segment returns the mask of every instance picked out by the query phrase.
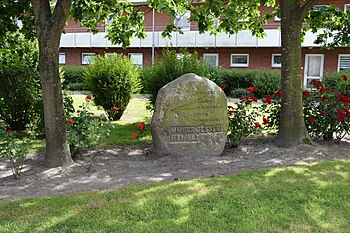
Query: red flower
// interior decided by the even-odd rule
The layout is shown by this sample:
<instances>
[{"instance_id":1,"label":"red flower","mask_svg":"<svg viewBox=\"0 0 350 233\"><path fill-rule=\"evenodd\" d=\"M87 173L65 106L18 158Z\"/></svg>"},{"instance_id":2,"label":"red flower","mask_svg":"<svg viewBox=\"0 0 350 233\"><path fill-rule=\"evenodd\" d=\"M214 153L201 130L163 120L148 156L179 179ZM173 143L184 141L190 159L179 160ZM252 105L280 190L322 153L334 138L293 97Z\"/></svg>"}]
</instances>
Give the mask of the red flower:
<instances>
[{"instance_id":1,"label":"red flower","mask_svg":"<svg viewBox=\"0 0 350 233\"><path fill-rule=\"evenodd\" d=\"M228 106L228 109L234 109L234 107L232 106Z\"/></svg>"},{"instance_id":2,"label":"red flower","mask_svg":"<svg viewBox=\"0 0 350 233\"><path fill-rule=\"evenodd\" d=\"M309 123L312 124L313 124L313 123L315 120L314 116L312 116L308 118Z\"/></svg>"},{"instance_id":3,"label":"red flower","mask_svg":"<svg viewBox=\"0 0 350 233\"><path fill-rule=\"evenodd\" d=\"M74 124L73 123L73 120L71 119L70 119L66 122L70 125Z\"/></svg>"},{"instance_id":4,"label":"red flower","mask_svg":"<svg viewBox=\"0 0 350 233\"><path fill-rule=\"evenodd\" d=\"M258 122L256 122L254 123L257 128L261 127L260 123Z\"/></svg>"},{"instance_id":5,"label":"red flower","mask_svg":"<svg viewBox=\"0 0 350 233\"><path fill-rule=\"evenodd\" d=\"M225 84L220 84L220 88L223 89L225 89L227 85Z\"/></svg>"},{"instance_id":6,"label":"red flower","mask_svg":"<svg viewBox=\"0 0 350 233\"><path fill-rule=\"evenodd\" d=\"M234 114L234 111L229 111L229 114L232 115Z\"/></svg>"},{"instance_id":7,"label":"red flower","mask_svg":"<svg viewBox=\"0 0 350 233\"><path fill-rule=\"evenodd\" d=\"M140 130L142 130L144 126L144 123L142 122L138 124L137 128Z\"/></svg>"},{"instance_id":8,"label":"red flower","mask_svg":"<svg viewBox=\"0 0 350 233\"><path fill-rule=\"evenodd\" d=\"M323 101L329 98L328 97L327 95L323 95L321 98L321 101Z\"/></svg>"},{"instance_id":9,"label":"red flower","mask_svg":"<svg viewBox=\"0 0 350 233\"><path fill-rule=\"evenodd\" d=\"M281 91L280 90L276 90L275 92L274 90L274 95L276 95L280 97L281 97Z\"/></svg>"},{"instance_id":10,"label":"red flower","mask_svg":"<svg viewBox=\"0 0 350 233\"><path fill-rule=\"evenodd\" d=\"M115 111L118 111L120 109L117 107L113 107L114 112Z\"/></svg>"},{"instance_id":11,"label":"red flower","mask_svg":"<svg viewBox=\"0 0 350 233\"><path fill-rule=\"evenodd\" d=\"M256 87L250 87L245 89L251 93L253 93L256 89Z\"/></svg>"},{"instance_id":12,"label":"red flower","mask_svg":"<svg viewBox=\"0 0 350 233\"><path fill-rule=\"evenodd\" d=\"M328 115L328 112L324 111L321 113L324 115Z\"/></svg>"},{"instance_id":13,"label":"red flower","mask_svg":"<svg viewBox=\"0 0 350 233\"><path fill-rule=\"evenodd\" d=\"M341 122L345 119L346 115L341 108L340 110L339 108L338 113L338 118L336 120L339 122Z\"/></svg>"},{"instance_id":14,"label":"red flower","mask_svg":"<svg viewBox=\"0 0 350 233\"><path fill-rule=\"evenodd\" d=\"M132 138L135 139L137 138L137 134L133 133L135 134L132 134Z\"/></svg>"},{"instance_id":15,"label":"red flower","mask_svg":"<svg viewBox=\"0 0 350 233\"><path fill-rule=\"evenodd\" d=\"M267 118L263 117L263 123L264 125L268 125L269 122Z\"/></svg>"},{"instance_id":16,"label":"red flower","mask_svg":"<svg viewBox=\"0 0 350 233\"><path fill-rule=\"evenodd\" d=\"M343 73L342 78L345 82L346 81L348 80L348 77L344 74Z\"/></svg>"},{"instance_id":17,"label":"red flower","mask_svg":"<svg viewBox=\"0 0 350 233\"><path fill-rule=\"evenodd\" d=\"M10 129L7 130L8 133L12 133L14 131Z\"/></svg>"},{"instance_id":18,"label":"red flower","mask_svg":"<svg viewBox=\"0 0 350 233\"><path fill-rule=\"evenodd\" d=\"M90 101L92 99L91 95L87 95L86 98L87 101Z\"/></svg>"},{"instance_id":19,"label":"red flower","mask_svg":"<svg viewBox=\"0 0 350 233\"><path fill-rule=\"evenodd\" d=\"M310 92L306 90L304 92L303 90L303 95L309 97L311 96Z\"/></svg>"},{"instance_id":20,"label":"red flower","mask_svg":"<svg viewBox=\"0 0 350 233\"><path fill-rule=\"evenodd\" d=\"M268 104L272 104L272 97L269 95L265 95L264 98L263 102Z\"/></svg>"}]
</instances>

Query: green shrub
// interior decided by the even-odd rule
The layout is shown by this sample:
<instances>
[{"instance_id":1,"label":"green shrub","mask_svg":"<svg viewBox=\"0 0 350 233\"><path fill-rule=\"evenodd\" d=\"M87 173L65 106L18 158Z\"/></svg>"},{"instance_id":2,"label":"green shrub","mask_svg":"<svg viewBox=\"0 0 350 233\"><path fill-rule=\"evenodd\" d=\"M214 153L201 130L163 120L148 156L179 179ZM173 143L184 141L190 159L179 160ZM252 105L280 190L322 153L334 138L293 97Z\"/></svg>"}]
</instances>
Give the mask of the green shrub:
<instances>
[{"instance_id":1,"label":"green shrub","mask_svg":"<svg viewBox=\"0 0 350 233\"><path fill-rule=\"evenodd\" d=\"M0 119L4 120L9 128L16 130L24 130L27 124L31 121L32 117L36 116L42 105L40 80L36 65L24 60L19 54L10 49L2 49L0 52L0 80L1 84L0 89Z\"/></svg>"},{"instance_id":2,"label":"green shrub","mask_svg":"<svg viewBox=\"0 0 350 233\"><path fill-rule=\"evenodd\" d=\"M253 70L231 69L219 69L218 71L219 73L216 82L218 85L223 84L227 84L224 90L227 96L234 97L237 96L231 96L232 92L234 94L233 90L238 89L245 89L249 87L256 87L255 96L258 98L262 98L266 94L272 94L275 90L280 89L280 71L275 71Z\"/></svg>"},{"instance_id":3,"label":"green shrub","mask_svg":"<svg viewBox=\"0 0 350 233\"><path fill-rule=\"evenodd\" d=\"M228 96L232 97L233 98L241 98L242 96L246 96L250 94L250 92L245 89L241 88L237 88L237 89L232 90Z\"/></svg>"},{"instance_id":4,"label":"green shrub","mask_svg":"<svg viewBox=\"0 0 350 233\"><path fill-rule=\"evenodd\" d=\"M215 69L210 67L205 61L198 60L197 54L191 54L185 50L181 50L181 57L173 50L167 49L163 51L163 57L155 63L153 67L144 68L143 71L141 80L144 88L144 93L149 94L150 101L152 105L154 105L158 92L163 86L172 81L176 79L182 75L188 73L194 73L200 76L212 79L215 73Z\"/></svg>"},{"instance_id":5,"label":"green shrub","mask_svg":"<svg viewBox=\"0 0 350 233\"><path fill-rule=\"evenodd\" d=\"M73 114L75 109L67 109L69 113L66 113L67 119L67 128L68 132L67 139L70 149L71 154L73 155L79 152L80 150L85 149L97 144L107 137L109 136L111 125L107 118L103 114L96 120L94 116L90 111L90 100L86 99L87 103L83 103L78 109L76 114Z\"/></svg>"},{"instance_id":6,"label":"green shrub","mask_svg":"<svg viewBox=\"0 0 350 233\"><path fill-rule=\"evenodd\" d=\"M98 106L102 106L107 115L114 120L119 120L131 98L132 84L133 80L139 79L139 70L131 63L127 57L119 55L117 56L113 56L97 57L93 64L89 65L84 72L85 82L88 88L94 97L95 104Z\"/></svg>"},{"instance_id":7,"label":"green shrub","mask_svg":"<svg viewBox=\"0 0 350 233\"><path fill-rule=\"evenodd\" d=\"M64 89L81 91L84 90L86 90L86 88L84 84L84 73L85 67L81 66L62 66L62 68L64 72L64 80L62 84Z\"/></svg>"},{"instance_id":8,"label":"green shrub","mask_svg":"<svg viewBox=\"0 0 350 233\"><path fill-rule=\"evenodd\" d=\"M345 81L340 78L343 77L350 77L350 71L346 72L344 71L342 71L338 73L337 72L333 73L328 73L325 75L324 82L323 82L325 86L329 87L333 90L337 92L342 93L348 96L350 96L350 82L343 82Z\"/></svg>"}]
</instances>

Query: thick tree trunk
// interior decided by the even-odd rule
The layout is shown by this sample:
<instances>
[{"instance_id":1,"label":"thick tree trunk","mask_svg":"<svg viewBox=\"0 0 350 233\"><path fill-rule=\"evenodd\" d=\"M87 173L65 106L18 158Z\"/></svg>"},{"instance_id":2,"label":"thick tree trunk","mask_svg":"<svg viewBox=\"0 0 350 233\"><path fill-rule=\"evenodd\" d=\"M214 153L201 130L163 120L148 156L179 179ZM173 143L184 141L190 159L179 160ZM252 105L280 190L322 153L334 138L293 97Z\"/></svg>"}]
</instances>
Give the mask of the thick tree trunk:
<instances>
[{"instance_id":1,"label":"thick tree trunk","mask_svg":"<svg viewBox=\"0 0 350 233\"><path fill-rule=\"evenodd\" d=\"M282 81L282 95L280 123L278 134L275 140L276 145L284 147L289 147L304 143L309 143L311 142L306 129L303 113L302 90L302 80L301 57L301 35L302 23L304 18L304 14L298 0L292 0L290 1L281 1L281 25L282 47L282 67L281 71Z\"/></svg>"},{"instance_id":2,"label":"thick tree trunk","mask_svg":"<svg viewBox=\"0 0 350 233\"><path fill-rule=\"evenodd\" d=\"M66 138L67 133L62 96L62 90L59 73L59 53L58 49L55 45L51 45L49 41L43 41L40 45L40 74L43 90L44 113L45 121L46 146L45 159L45 165L49 167L67 166L73 163L70 153Z\"/></svg>"},{"instance_id":3,"label":"thick tree trunk","mask_svg":"<svg viewBox=\"0 0 350 233\"><path fill-rule=\"evenodd\" d=\"M62 32L64 28L71 4L71 0L58 0L54 10L52 13L49 0L32 0L35 19L35 27L39 45L39 68L43 91L44 112L46 141L45 165L49 167L67 166L73 163L70 153L66 135L67 135L66 122L64 114L64 109L62 97L62 88L59 75L59 46Z\"/></svg>"}]
</instances>

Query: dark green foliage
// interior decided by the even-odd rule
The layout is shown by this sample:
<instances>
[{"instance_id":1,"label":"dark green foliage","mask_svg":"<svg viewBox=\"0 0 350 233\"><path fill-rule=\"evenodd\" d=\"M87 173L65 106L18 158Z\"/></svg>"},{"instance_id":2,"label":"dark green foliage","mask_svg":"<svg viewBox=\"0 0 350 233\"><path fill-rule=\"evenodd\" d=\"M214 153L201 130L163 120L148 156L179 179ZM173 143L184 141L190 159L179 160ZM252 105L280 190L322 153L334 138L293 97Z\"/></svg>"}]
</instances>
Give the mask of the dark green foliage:
<instances>
[{"instance_id":1,"label":"dark green foliage","mask_svg":"<svg viewBox=\"0 0 350 233\"><path fill-rule=\"evenodd\" d=\"M84 73L85 67L81 66L63 66L64 76L63 87L64 89L81 91L82 90L86 90L86 88L84 84Z\"/></svg>"},{"instance_id":2,"label":"dark green foliage","mask_svg":"<svg viewBox=\"0 0 350 233\"><path fill-rule=\"evenodd\" d=\"M238 97L237 92L239 93L239 90L245 89L249 87L256 87L256 91L254 93L257 98L261 98L267 94L272 94L275 90L280 89L281 84L280 83L280 71L270 70L272 71L264 70L253 70L231 69L218 69L219 74L216 82L220 85L221 84L227 84L224 90L227 96L234 97ZM233 91L237 89L238 91Z\"/></svg>"},{"instance_id":3,"label":"dark green foliage","mask_svg":"<svg viewBox=\"0 0 350 233\"><path fill-rule=\"evenodd\" d=\"M25 40L20 35L17 40L21 43L7 48L0 49L0 80L1 84L0 89L0 119L4 120L7 126L8 127L14 130L23 130L30 121L35 117L36 117L42 108L40 79L37 69L38 53L36 45Z\"/></svg>"},{"instance_id":4,"label":"dark green foliage","mask_svg":"<svg viewBox=\"0 0 350 233\"><path fill-rule=\"evenodd\" d=\"M205 77L211 79L216 75L213 68L209 67L209 66L206 62L198 60L197 54L191 54L185 50L181 52L181 57L173 50L168 49L164 50L162 59L156 62L153 67L144 68L141 79L142 84L144 88L144 92L150 95L150 102L154 105L157 95L158 91L165 85L170 82L176 79L182 75L188 73L194 73L200 76Z\"/></svg>"},{"instance_id":5,"label":"dark green foliage","mask_svg":"<svg viewBox=\"0 0 350 233\"><path fill-rule=\"evenodd\" d=\"M88 88L91 92L96 105L102 106L109 117L114 120L119 120L130 100L133 83L133 80L139 79L139 70L125 57L119 55L117 56L113 56L97 57L93 64L92 64L86 68L86 72L84 72L85 82Z\"/></svg>"},{"instance_id":6,"label":"dark green foliage","mask_svg":"<svg viewBox=\"0 0 350 233\"><path fill-rule=\"evenodd\" d=\"M232 90L228 95L229 97L234 98L241 98L242 96L246 96L250 95L250 92L243 88L239 88Z\"/></svg>"},{"instance_id":7,"label":"dark green foliage","mask_svg":"<svg viewBox=\"0 0 350 233\"><path fill-rule=\"evenodd\" d=\"M342 71L338 73L337 72L333 73L328 73L325 75L324 82L323 82L325 86L329 87L336 92L339 93L346 94L344 95L350 96L350 82L344 82L343 78L341 77L345 75L345 77L350 78L350 71L344 72L346 71Z\"/></svg>"}]
</instances>

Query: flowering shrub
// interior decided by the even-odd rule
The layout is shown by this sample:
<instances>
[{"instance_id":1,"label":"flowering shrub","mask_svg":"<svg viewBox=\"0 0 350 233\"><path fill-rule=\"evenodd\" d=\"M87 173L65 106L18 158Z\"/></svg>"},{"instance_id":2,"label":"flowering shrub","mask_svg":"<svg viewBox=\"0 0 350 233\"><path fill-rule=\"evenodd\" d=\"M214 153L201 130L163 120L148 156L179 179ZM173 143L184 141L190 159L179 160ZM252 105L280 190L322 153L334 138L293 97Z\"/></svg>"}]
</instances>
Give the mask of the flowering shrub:
<instances>
[{"instance_id":1,"label":"flowering shrub","mask_svg":"<svg viewBox=\"0 0 350 233\"><path fill-rule=\"evenodd\" d=\"M234 147L238 146L241 140L248 136L252 134L257 134L261 132L262 126L257 120L260 114L258 107L253 107L252 103L257 101L256 97L252 96L244 96L240 98L240 102L236 103L236 107L228 106L228 116L229 120L228 135L228 145ZM247 90L253 93L254 89L255 88L251 87Z\"/></svg>"},{"instance_id":2,"label":"flowering shrub","mask_svg":"<svg viewBox=\"0 0 350 233\"><path fill-rule=\"evenodd\" d=\"M88 148L99 143L103 139L109 135L111 125L106 117L101 115L97 120L89 110L90 100L92 99L87 96L86 100L87 102L82 105L75 116L71 113L67 115L67 124L68 134L67 138L70 149L72 155L78 152L82 149Z\"/></svg>"},{"instance_id":3,"label":"flowering shrub","mask_svg":"<svg viewBox=\"0 0 350 233\"><path fill-rule=\"evenodd\" d=\"M306 126L310 136L314 139L332 139L334 135L338 139L343 138L350 130L350 98L346 95L342 93L340 89L332 89L320 81L314 80L309 83L314 87L315 90L311 92L303 91L304 101L304 114ZM340 76L337 82L348 82L348 78L345 76Z\"/></svg>"},{"instance_id":4,"label":"flowering shrub","mask_svg":"<svg viewBox=\"0 0 350 233\"><path fill-rule=\"evenodd\" d=\"M6 131L5 129L1 128L0 129L0 157L2 157L8 159L10 163L11 169L15 179L19 179L21 174L23 163L26 159L26 155L28 150L26 144L27 141L24 139L20 139L16 137L16 132L11 130L10 129Z\"/></svg>"}]
</instances>

